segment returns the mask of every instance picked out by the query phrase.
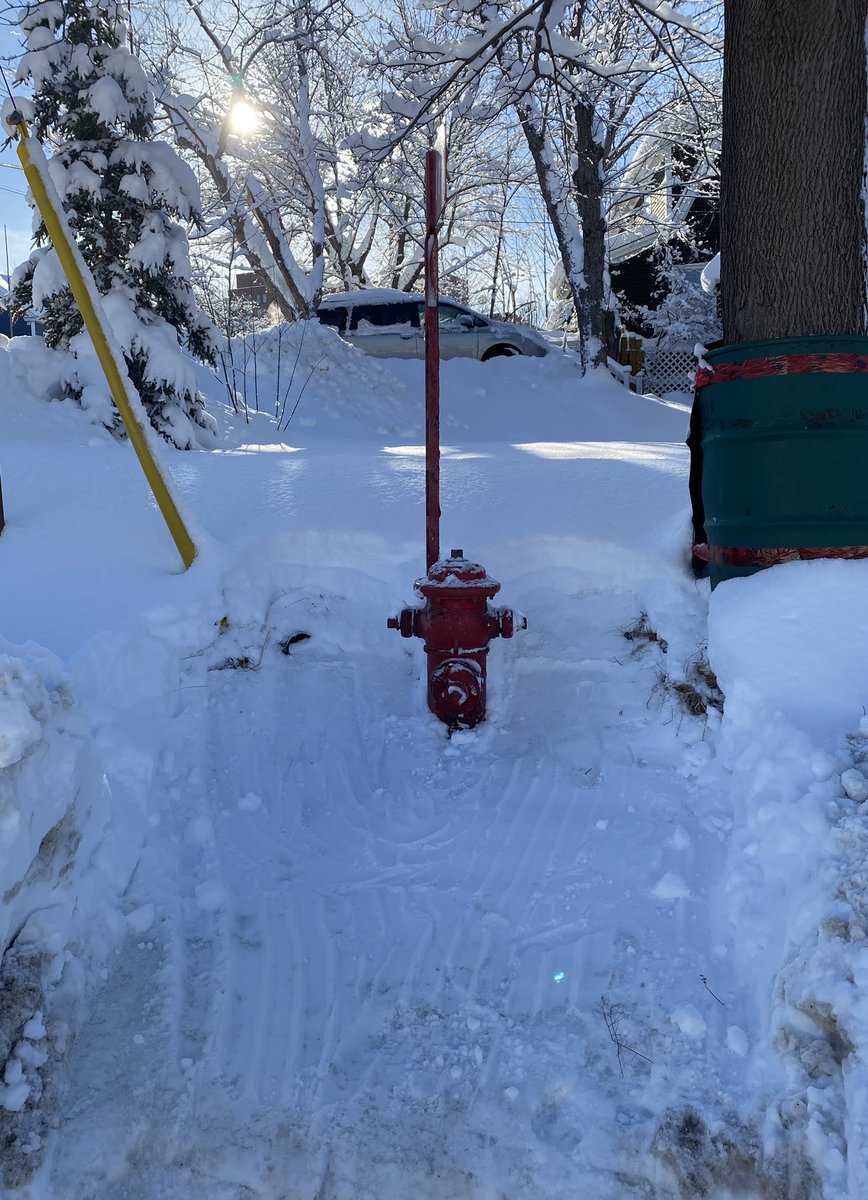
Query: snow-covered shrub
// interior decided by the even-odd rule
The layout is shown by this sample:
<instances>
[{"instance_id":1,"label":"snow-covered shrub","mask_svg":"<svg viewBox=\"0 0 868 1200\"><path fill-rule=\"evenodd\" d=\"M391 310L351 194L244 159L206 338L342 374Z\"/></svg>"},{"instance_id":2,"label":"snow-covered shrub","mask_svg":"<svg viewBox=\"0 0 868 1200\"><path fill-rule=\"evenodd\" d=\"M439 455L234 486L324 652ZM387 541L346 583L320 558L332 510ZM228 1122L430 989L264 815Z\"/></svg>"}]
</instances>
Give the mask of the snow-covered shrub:
<instances>
[{"instance_id":1,"label":"snow-covered shrub","mask_svg":"<svg viewBox=\"0 0 868 1200\"><path fill-rule=\"evenodd\" d=\"M551 330L576 329L575 310L572 300L558 298L552 303L546 323L546 328Z\"/></svg>"},{"instance_id":2,"label":"snow-covered shrub","mask_svg":"<svg viewBox=\"0 0 868 1200\"><path fill-rule=\"evenodd\" d=\"M189 449L215 429L180 344L202 361L213 362L214 333L191 293L188 236L179 221L198 222L200 199L195 175L168 144L153 140L153 96L141 64L124 46L123 12L117 0L41 0L24 8L19 22L27 43L16 77L31 84L34 96L28 110L36 135L51 141L50 173L81 252L93 274L133 382L156 430L176 446ZM46 345L64 353L63 393L91 411L112 431L121 434L121 423L93 354L83 323L41 218L35 217L35 251L13 276L12 302L17 312L36 307L43 313Z\"/></svg>"},{"instance_id":3,"label":"snow-covered shrub","mask_svg":"<svg viewBox=\"0 0 868 1200\"><path fill-rule=\"evenodd\" d=\"M720 339L722 333L716 297L703 291L696 281L674 262L659 267L658 278L663 299L656 309L642 306L635 310L641 321L650 327L655 344L660 350L692 348L698 343L705 345Z\"/></svg>"}]
</instances>

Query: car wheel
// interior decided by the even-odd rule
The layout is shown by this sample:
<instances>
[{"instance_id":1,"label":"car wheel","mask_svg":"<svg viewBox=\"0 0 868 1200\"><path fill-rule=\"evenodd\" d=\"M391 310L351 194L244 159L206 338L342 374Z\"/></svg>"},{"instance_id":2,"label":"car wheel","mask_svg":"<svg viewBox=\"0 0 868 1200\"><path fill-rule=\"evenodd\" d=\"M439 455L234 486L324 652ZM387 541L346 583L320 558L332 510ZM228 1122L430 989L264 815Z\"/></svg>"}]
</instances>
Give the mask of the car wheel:
<instances>
[{"instance_id":1,"label":"car wheel","mask_svg":"<svg viewBox=\"0 0 868 1200\"><path fill-rule=\"evenodd\" d=\"M494 346L483 354L481 361L486 362L495 357L512 356L518 355L522 352L512 345L503 344Z\"/></svg>"}]
</instances>

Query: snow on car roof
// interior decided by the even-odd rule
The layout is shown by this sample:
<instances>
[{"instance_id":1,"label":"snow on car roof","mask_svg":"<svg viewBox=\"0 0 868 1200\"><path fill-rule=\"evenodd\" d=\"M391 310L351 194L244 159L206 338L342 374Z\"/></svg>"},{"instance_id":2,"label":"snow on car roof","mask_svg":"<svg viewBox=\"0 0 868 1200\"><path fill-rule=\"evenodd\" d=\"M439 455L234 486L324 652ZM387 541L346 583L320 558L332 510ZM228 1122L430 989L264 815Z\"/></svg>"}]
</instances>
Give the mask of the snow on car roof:
<instances>
[{"instance_id":1,"label":"snow on car roof","mask_svg":"<svg viewBox=\"0 0 868 1200\"><path fill-rule=\"evenodd\" d=\"M320 302L320 307L328 307L336 305L357 304L374 304L390 302L413 302L424 303L424 297L423 293L408 293L396 289L384 288L375 288L331 293L323 296ZM467 307L447 296L441 295L439 301L450 303L462 308Z\"/></svg>"},{"instance_id":2,"label":"snow on car roof","mask_svg":"<svg viewBox=\"0 0 868 1200\"><path fill-rule=\"evenodd\" d=\"M323 296L321 300L321 306L326 306L334 304L361 303L407 302L422 299L422 297L395 289L384 288L376 289L363 289L333 293Z\"/></svg>"}]
</instances>

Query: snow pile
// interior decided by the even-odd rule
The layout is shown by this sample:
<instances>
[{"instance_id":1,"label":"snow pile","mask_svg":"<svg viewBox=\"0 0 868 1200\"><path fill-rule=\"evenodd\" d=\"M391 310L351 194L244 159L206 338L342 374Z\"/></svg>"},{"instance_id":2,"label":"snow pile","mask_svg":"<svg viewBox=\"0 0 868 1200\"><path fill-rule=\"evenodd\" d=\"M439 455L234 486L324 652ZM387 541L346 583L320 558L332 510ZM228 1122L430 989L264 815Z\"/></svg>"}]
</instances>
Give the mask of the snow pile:
<instances>
[{"instance_id":1,"label":"snow pile","mask_svg":"<svg viewBox=\"0 0 868 1200\"><path fill-rule=\"evenodd\" d=\"M12 415L13 408L19 412L23 408L32 406L33 402L60 399L62 392L62 363L57 355L46 348L40 337L25 336L8 339L4 349L9 357L0 357L0 370L9 371L9 385L0 397L7 419Z\"/></svg>"},{"instance_id":2,"label":"snow pile","mask_svg":"<svg viewBox=\"0 0 868 1200\"><path fill-rule=\"evenodd\" d=\"M22 650L2 641L0 645L0 897L0 947L0 1138L4 1147L1 1182L7 1187L28 1176L41 1156L42 1143L56 1104L56 1059L64 1051L71 1006L82 994L83 975L68 947L76 922L81 876L108 820L107 797L101 775L91 753L87 725L72 697L67 674L54 656L31 644Z\"/></svg>"},{"instance_id":3,"label":"snow pile","mask_svg":"<svg viewBox=\"0 0 868 1200\"><path fill-rule=\"evenodd\" d=\"M796 562L752 576L747 586L734 580L715 592L708 623L718 677L730 703L738 700L741 687L748 687L756 701L779 712L813 737L824 738L855 728L868 707L868 625L863 618L868 606L868 562L831 561Z\"/></svg>"},{"instance_id":4,"label":"snow pile","mask_svg":"<svg viewBox=\"0 0 868 1200\"><path fill-rule=\"evenodd\" d=\"M701 274L701 286L703 291L707 294L713 294L718 288L720 283L721 257L718 252L705 267Z\"/></svg>"},{"instance_id":5,"label":"snow pile","mask_svg":"<svg viewBox=\"0 0 868 1200\"><path fill-rule=\"evenodd\" d=\"M7 657L0 660L0 770L16 763L28 753L40 737L40 726L33 713L43 709L46 696L39 680L23 663Z\"/></svg>"},{"instance_id":6,"label":"snow pile","mask_svg":"<svg viewBox=\"0 0 868 1200\"><path fill-rule=\"evenodd\" d=\"M752 1016L747 1038L754 1045L751 1086L765 1115L762 1153L767 1174L786 1178L792 1193L833 1199L868 1195L868 1088L865 1077L868 1043L864 988L868 982L868 870L868 741L865 610L868 597L868 564L830 561L789 564L720 586L711 599L709 654L727 697L717 761L702 776L705 786L728 785L733 800L733 828L722 918L735 944L741 977L753 981Z\"/></svg>"},{"instance_id":7,"label":"snow pile","mask_svg":"<svg viewBox=\"0 0 868 1200\"><path fill-rule=\"evenodd\" d=\"M234 341L221 358L220 371L242 421L236 421L239 439L249 435L251 442L274 440L271 419L276 416L280 432L296 445L359 443L360 439L419 444L424 441L424 366L421 360L375 358L343 341L334 329L312 320L281 326ZM684 441L690 412L686 404L635 395L615 382L604 368L582 377L576 356L554 349L544 358L521 356L496 358L484 363L465 358L441 362L441 427L444 446L454 441L519 443L585 441ZM215 382L200 372L200 385L214 395ZM246 406L238 384L247 378Z\"/></svg>"},{"instance_id":8,"label":"snow pile","mask_svg":"<svg viewBox=\"0 0 868 1200\"><path fill-rule=\"evenodd\" d=\"M59 661L48 653L29 646L26 658L6 642L0 643L0 848L0 892L7 896L18 892L46 834L62 819L72 800L67 782L74 776L83 736L70 698L67 679ZM0 919L3 946L7 944L14 929L15 907L4 907Z\"/></svg>"},{"instance_id":9,"label":"snow pile","mask_svg":"<svg viewBox=\"0 0 868 1200\"><path fill-rule=\"evenodd\" d=\"M220 368L230 400L251 428L246 431L257 437L256 426L262 426L263 439L273 440L275 420L279 431L304 440L322 434L331 439L391 431L403 437L418 437L421 428L418 399L396 375L394 362L375 358L347 344L334 330L315 319L277 325L268 331L234 339L221 355ZM212 378L209 390L213 395L216 387Z\"/></svg>"}]
</instances>

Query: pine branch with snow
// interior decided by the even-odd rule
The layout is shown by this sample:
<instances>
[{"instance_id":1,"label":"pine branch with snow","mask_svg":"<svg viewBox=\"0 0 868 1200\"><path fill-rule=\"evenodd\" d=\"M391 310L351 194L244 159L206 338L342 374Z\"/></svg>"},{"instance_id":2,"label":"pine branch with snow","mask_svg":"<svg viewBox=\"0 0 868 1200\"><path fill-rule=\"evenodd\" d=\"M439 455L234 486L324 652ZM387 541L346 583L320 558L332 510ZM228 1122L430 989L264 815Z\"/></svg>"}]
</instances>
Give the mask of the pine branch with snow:
<instances>
[{"instance_id":1,"label":"pine branch with snow","mask_svg":"<svg viewBox=\"0 0 868 1200\"><path fill-rule=\"evenodd\" d=\"M196 388L193 368L181 349L210 364L215 352L215 332L192 295L186 223L199 222L199 190L194 174L169 145L153 140L155 102L141 63L124 45L125 30L118 0L40 0L23 10L19 24L26 43L16 78L32 86L32 120L35 134L51 144L50 173L81 253L91 271L124 354L130 375L156 431L181 449L209 440L215 427ZM43 313L46 344L65 356L62 390L120 437L122 425L41 216L34 215L34 254L13 274L12 305L18 312L33 306Z\"/></svg>"}]
</instances>

